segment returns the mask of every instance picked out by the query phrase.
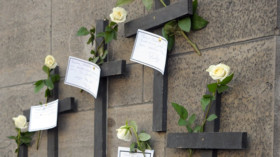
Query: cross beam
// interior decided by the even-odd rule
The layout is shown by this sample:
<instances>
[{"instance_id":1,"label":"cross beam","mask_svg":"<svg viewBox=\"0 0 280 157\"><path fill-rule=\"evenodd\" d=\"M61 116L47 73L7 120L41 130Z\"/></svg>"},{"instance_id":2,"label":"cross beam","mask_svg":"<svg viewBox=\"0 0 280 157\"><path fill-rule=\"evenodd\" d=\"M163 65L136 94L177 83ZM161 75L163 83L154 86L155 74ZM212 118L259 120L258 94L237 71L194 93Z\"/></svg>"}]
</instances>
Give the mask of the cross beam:
<instances>
[{"instance_id":1,"label":"cross beam","mask_svg":"<svg viewBox=\"0 0 280 157\"><path fill-rule=\"evenodd\" d=\"M106 144L107 124L107 99L108 93L107 88L108 78L106 77L121 75L125 73L126 65L126 61L124 60L119 61L107 62L106 63L107 59L106 57L105 63L102 64L101 69L101 76L99 84L98 96L95 101L95 105L94 126L94 156L97 157L106 157L106 150L107 142ZM105 31L105 27L109 24L107 20L97 20L96 23L96 33L103 32ZM102 42L103 38L97 38L96 41L96 45L98 45ZM105 43L104 45L104 49L106 49L107 45Z\"/></svg>"},{"instance_id":2,"label":"cross beam","mask_svg":"<svg viewBox=\"0 0 280 157\"><path fill-rule=\"evenodd\" d=\"M124 25L125 33L125 37L130 37L136 34L138 29L148 30L151 29L159 27L166 23L166 22L183 17L187 15L192 15L193 11L192 10L192 0L180 0L182 1L173 4L167 7L162 8L158 7L160 6L159 2L154 3L157 10L156 10L151 13L147 15L125 23ZM169 5L169 2L165 3Z\"/></svg>"},{"instance_id":3,"label":"cross beam","mask_svg":"<svg viewBox=\"0 0 280 157\"><path fill-rule=\"evenodd\" d=\"M55 128L47 130L47 136L48 140L47 147L47 156L50 157L58 157L58 127L55 127ZM58 114L73 112L77 110L77 107L75 103L75 99L72 97L68 98L66 98L62 100L59 101L58 110ZM51 92L51 96L47 99L49 103L50 102L55 100L58 99L58 83L56 83L54 84L54 88ZM28 150L27 146L23 145L20 147L19 156L22 157L27 157L28 155ZM26 116L28 122L30 119L30 108L29 110L25 110L23 114ZM55 74L59 74L59 67L57 67L50 73ZM59 115L58 118L59 120Z\"/></svg>"}]
</instances>

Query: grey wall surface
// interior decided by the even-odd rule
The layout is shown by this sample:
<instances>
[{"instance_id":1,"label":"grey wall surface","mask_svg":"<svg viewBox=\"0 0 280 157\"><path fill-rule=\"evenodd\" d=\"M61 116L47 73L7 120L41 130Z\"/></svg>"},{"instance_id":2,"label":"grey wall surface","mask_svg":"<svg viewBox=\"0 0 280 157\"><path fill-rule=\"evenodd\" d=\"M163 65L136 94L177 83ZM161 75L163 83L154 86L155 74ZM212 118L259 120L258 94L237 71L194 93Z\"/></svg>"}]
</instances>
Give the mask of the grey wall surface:
<instances>
[{"instance_id":1,"label":"grey wall surface","mask_svg":"<svg viewBox=\"0 0 280 157\"><path fill-rule=\"evenodd\" d=\"M127 73L123 76L113 77L109 79L107 150L107 157L117 157L117 146L129 146L129 143L118 140L116 136L116 129L124 124L125 120L136 120L140 129L146 131L152 135L151 145L155 150L155 157L187 157L187 150L166 148L166 133L186 132L186 128L177 126L178 117L172 107L170 102L176 102L185 106L192 113L196 113L202 116L199 100L204 93L206 84L212 81L205 70L212 64L222 62L230 66L235 74L230 90L222 96L221 121L221 132L248 132L249 149L240 151L219 151L218 157L280 157L280 116L279 112L280 106L280 48L280 42L278 26L279 21L278 0L199 0L198 12L210 22L206 29L190 34L190 38L197 43L203 55L198 57L182 37L176 38L175 48L168 56L169 65L168 86L168 109L167 132L158 133L152 131L153 77L153 69L129 61L135 38L124 38L123 23L119 27L118 40L112 42L109 46L109 60L118 60L123 59L127 61ZM59 118L59 157L93 157L94 113L94 98L85 92L81 93L79 89L63 84L68 57L73 56L86 59L90 56L89 52L90 48L86 43L88 37L80 37L74 36L79 27L95 25L95 19L102 19L108 17L117 0L0 0L0 127L0 157L9 157L16 156L13 152L16 147L15 143L5 137L15 134L12 118L34 105L44 100L43 92L34 95L33 88L34 82L45 77L41 69L45 56L51 54L56 58L59 65L62 78L60 85L59 99L72 96L76 98L78 106L78 112L65 114ZM141 0L124 7L128 10L128 20L143 16L149 12L142 6ZM39 151L35 150L35 141L29 149L29 157L46 157L47 137L44 131ZM194 157L199 157L199 151L195 151Z\"/></svg>"}]
</instances>

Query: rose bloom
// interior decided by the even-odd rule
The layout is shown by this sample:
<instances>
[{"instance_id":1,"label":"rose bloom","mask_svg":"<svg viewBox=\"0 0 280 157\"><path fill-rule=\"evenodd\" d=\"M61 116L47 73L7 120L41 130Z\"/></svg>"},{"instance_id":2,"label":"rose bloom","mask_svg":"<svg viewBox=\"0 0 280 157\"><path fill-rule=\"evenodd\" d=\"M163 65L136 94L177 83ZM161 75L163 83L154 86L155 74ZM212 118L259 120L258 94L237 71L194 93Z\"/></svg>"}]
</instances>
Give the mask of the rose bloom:
<instances>
[{"instance_id":1,"label":"rose bloom","mask_svg":"<svg viewBox=\"0 0 280 157\"><path fill-rule=\"evenodd\" d=\"M132 137L130 130L125 127L127 126L121 126L120 128L116 130L117 132L117 137L122 140L127 141L131 141Z\"/></svg>"},{"instance_id":2,"label":"rose bloom","mask_svg":"<svg viewBox=\"0 0 280 157\"><path fill-rule=\"evenodd\" d=\"M116 7L112 9L114 10L113 11L110 15L111 21L115 22L116 23L121 23L125 21L126 19L127 13L125 9L120 7Z\"/></svg>"},{"instance_id":3,"label":"rose bloom","mask_svg":"<svg viewBox=\"0 0 280 157\"><path fill-rule=\"evenodd\" d=\"M212 65L205 71L209 72L209 74L212 78L213 79L219 81L223 81L223 79L224 79L228 76L229 76L230 71L230 67L224 64L221 63L217 65Z\"/></svg>"},{"instance_id":4,"label":"rose bloom","mask_svg":"<svg viewBox=\"0 0 280 157\"><path fill-rule=\"evenodd\" d=\"M54 57L50 55L46 56L45 60L45 64L48 68L53 69L57 66L57 64Z\"/></svg>"},{"instance_id":5,"label":"rose bloom","mask_svg":"<svg viewBox=\"0 0 280 157\"><path fill-rule=\"evenodd\" d=\"M18 115L20 116L16 117L13 118L16 128L20 129L22 132L26 132L28 127L28 124L25 116L23 115Z\"/></svg>"}]
</instances>

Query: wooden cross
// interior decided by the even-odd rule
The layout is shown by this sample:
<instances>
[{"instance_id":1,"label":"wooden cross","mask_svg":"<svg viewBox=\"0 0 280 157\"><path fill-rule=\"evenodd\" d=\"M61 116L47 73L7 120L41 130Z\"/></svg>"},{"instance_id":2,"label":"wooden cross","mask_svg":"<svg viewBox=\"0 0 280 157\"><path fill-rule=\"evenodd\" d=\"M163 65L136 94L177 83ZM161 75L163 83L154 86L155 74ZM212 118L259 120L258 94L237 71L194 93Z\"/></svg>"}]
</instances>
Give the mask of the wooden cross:
<instances>
[{"instance_id":1,"label":"wooden cross","mask_svg":"<svg viewBox=\"0 0 280 157\"><path fill-rule=\"evenodd\" d=\"M58 157L58 127L55 127L55 128L47 130L47 139L48 137L47 144L47 156L50 157ZM66 98L62 100L59 100L58 111L58 118L59 120L59 115L64 113L73 112L77 110L77 106L75 103L75 99L72 97L68 98ZM51 92L51 96L49 97L48 98L48 102L54 101L54 100L58 99L58 83L56 83L54 84L54 88ZM27 157L28 155L28 150L27 146L23 145L21 145L19 153L19 157ZM27 121L29 121L30 117L30 109L24 111L24 115L27 117ZM59 70L57 66L51 73L54 74L59 74Z\"/></svg>"},{"instance_id":2,"label":"wooden cross","mask_svg":"<svg viewBox=\"0 0 280 157\"><path fill-rule=\"evenodd\" d=\"M192 15L192 0L183 0L177 3L170 5L170 0L164 0L164 3L170 6L164 7L159 0L154 0L155 7L155 11L145 16L128 22L124 24L125 30L125 36L130 37L136 34L138 29L148 30L157 28L169 21L175 19L190 15ZM166 61L165 75L163 75L159 72L155 70L154 71L153 95L153 131L166 131L167 125L167 100L168 70L167 72L168 66L168 58ZM158 34L162 33L157 32Z\"/></svg>"},{"instance_id":3,"label":"wooden cross","mask_svg":"<svg viewBox=\"0 0 280 157\"><path fill-rule=\"evenodd\" d=\"M221 98L221 94L216 93L216 98L211 105L211 107L208 115L215 114L219 117L213 121L209 122L206 122L204 129L205 132L201 133L172 133L168 134L167 139L167 147L174 148L182 148L197 149L201 149L201 157L217 157L217 150L221 149L226 150L235 150L246 149L247 147L247 133L245 132L219 132L220 124L220 118Z\"/></svg>"},{"instance_id":4,"label":"wooden cross","mask_svg":"<svg viewBox=\"0 0 280 157\"><path fill-rule=\"evenodd\" d=\"M101 69L101 76L100 80L99 85L98 95L95 101L95 105L94 126L94 156L97 157L106 157L106 148L107 142L106 144L107 124L107 93L108 95L107 88L107 77L119 75L121 75L125 73L126 65L126 61L124 60L119 60L121 61L106 62L102 64ZM105 27L109 24L107 20L97 20L96 23L96 33L103 32L105 31ZM96 41L96 45L98 45L102 42L103 38L97 38ZM105 43L104 48L105 50L107 46ZM104 61L107 61L107 57L106 60ZM97 48L96 51L97 53Z\"/></svg>"}]
</instances>

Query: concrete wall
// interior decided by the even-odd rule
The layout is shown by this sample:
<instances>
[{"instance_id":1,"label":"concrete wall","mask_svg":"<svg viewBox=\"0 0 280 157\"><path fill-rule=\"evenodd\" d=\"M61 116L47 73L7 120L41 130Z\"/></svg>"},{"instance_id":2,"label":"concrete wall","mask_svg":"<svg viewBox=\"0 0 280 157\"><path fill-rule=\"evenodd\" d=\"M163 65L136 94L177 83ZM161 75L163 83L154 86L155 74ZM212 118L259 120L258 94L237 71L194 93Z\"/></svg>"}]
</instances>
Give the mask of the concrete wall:
<instances>
[{"instance_id":1,"label":"concrete wall","mask_svg":"<svg viewBox=\"0 0 280 157\"><path fill-rule=\"evenodd\" d=\"M222 96L221 121L221 131L241 131L248 132L249 149L241 151L219 151L219 157L280 157L280 144L279 129L280 121L279 106L280 84L279 49L280 42L278 26L278 0L199 0L198 12L210 22L206 29L196 32L190 36L198 45L202 52L202 57L197 56L183 38L176 38L175 50L168 57L169 64L168 87L168 118L167 133L152 132L153 72L150 68L129 61L134 41L134 38L124 38L123 24L119 28L118 40L111 43L109 47L110 52L109 59L114 60L124 59L128 62L126 75L109 79L107 154L108 157L117 157L117 146L129 146L129 143L123 142L116 138L116 129L123 124L125 120L136 120L140 129L145 130L152 135L152 145L155 150L155 157L187 157L187 151L183 150L166 148L166 134L173 132L186 132L185 128L177 126L178 117L171 106L171 102L177 102L188 108L190 112L201 113L199 101L201 95L205 93L205 86L212 81L205 70L209 65L222 62L230 66L235 74L234 79L231 84L232 88ZM60 99L74 95L78 104L78 112L61 115L59 122L59 157L93 157L94 109L94 98L85 92L81 94L78 89L63 84L66 66L69 55L85 59L89 58L89 48L86 44L87 37L76 37L75 34L79 27L95 25L95 19L101 19L108 16L117 0L19 0L0 0L0 127L0 157L7 157L15 156L13 152L16 146L14 142L7 139L7 136L15 134L12 118L31 106L35 105L44 100L43 93L33 94L33 82L45 77L41 69L45 56L51 54L57 59L62 77L60 85ZM138 0L125 8L129 11L128 21L149 13L142 6L141 1ZM34 144L29 149L29 157L46 157L47 138L44 131L39 151L37 151ZM199 157L199 151L196 151L194 157Z\"/></svg>"}]
</instances>

